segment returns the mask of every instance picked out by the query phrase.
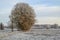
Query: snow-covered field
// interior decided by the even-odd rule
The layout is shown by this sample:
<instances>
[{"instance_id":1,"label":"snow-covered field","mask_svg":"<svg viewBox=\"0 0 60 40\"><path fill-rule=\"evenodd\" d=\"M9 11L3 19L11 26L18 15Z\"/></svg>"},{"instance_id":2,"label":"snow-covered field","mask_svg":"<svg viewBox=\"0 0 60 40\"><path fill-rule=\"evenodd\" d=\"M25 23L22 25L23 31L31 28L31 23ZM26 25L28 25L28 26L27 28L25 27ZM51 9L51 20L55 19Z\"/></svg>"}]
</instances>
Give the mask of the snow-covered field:
<instances>
[{"instance_id":1,"label":"snow-covered field","mask_svg":"<svg viewBox=\"0 0 60 40\"><path fill-rule=\"evenodd\" d=\"M29 32L25 32L17 31L16 30L13 32L12 33L10 29L6 29L1 31L0 29L0 40L60 40L60 29L39 29L37 30L38 29L34 30L30 30Z\"/></svg>"}]
</instances>

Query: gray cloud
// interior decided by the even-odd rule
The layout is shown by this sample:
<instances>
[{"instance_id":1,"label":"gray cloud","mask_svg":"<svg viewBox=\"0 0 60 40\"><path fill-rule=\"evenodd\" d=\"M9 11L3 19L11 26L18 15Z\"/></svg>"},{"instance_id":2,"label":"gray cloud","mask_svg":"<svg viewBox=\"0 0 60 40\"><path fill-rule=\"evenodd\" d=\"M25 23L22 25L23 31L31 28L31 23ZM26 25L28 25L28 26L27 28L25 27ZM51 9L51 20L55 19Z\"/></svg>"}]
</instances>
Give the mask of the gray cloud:
<instances>
[{"instance_id":1,"label":"gray cloud","mask_svg":"<svg viewBox=\"0 0 60 40\"><path fill-rule=\"evenodd\" d=\"M60 17L60 6L48 6L44 5L40 6L42 5L38 5L33 7L35 11L37 16L42 17Z\"/></svg>"}]
</instances>

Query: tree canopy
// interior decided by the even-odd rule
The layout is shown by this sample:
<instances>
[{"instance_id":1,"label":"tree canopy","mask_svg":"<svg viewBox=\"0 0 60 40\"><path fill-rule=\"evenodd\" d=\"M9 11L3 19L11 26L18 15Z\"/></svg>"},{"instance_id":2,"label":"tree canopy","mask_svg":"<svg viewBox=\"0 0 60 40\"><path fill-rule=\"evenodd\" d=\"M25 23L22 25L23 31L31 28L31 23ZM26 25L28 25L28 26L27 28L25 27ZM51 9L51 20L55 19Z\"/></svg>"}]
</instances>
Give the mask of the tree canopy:
<instances>
[{"instance_id":1,"label":"tree canopy","mask_svg":"<svg viewBox=\"0 0 60 40\"><path fill-rule=\"evenodd\" d=\"M16 24L18 29L21 29L22 31L26 31L30 29L35 22L35 13L32 7L30 6L26 3L17 3L14 7L11 12L10 18L11 22Z\"/></svg>"}]
</instances>

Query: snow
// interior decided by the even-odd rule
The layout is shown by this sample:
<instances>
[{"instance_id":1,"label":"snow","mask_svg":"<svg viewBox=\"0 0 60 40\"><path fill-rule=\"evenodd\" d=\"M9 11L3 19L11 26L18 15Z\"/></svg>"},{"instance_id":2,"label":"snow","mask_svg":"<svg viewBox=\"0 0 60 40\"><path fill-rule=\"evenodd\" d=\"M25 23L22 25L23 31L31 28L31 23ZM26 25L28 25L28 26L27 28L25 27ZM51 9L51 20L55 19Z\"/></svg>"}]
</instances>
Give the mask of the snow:
<instances>
[{"instance_id":1,"label":"snow","mask_svg":"<svg viewBox=\"0 0 60 40\"><path fill-rule=\"evenodd\" d=\"M27 32L25 32L17 31L11 32L10 28L9 30L3 30L1 31L0 29L0 40L60 40L60 29L51 29L45 30L47 29L42 29L34 31L29 30L31 31ZM38 33L38 31L39 31L39 32Z\"/></svg>"}]
</instances>

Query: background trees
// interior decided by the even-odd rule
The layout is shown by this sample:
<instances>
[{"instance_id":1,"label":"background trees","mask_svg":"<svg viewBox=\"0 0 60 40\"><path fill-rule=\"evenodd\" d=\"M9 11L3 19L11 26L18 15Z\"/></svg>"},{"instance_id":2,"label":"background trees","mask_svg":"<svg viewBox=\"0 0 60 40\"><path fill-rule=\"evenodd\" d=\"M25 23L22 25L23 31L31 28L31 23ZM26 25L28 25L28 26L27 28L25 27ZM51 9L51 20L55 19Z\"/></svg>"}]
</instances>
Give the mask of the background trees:
<instances>
[{"instance_id":1,"label":"background trees","mask_svg":"<svg viewBox=\"0 0 60 40\"><path fill-rule=\"evenodd\" d=\"M4 26L1 22L0 25L0 30L4 30Z\"/></svg>"},{"instance_id":2,"label":"background trees","mask_svg":"<svg viewBox=\"0 0 60 40\"><path fill-rule=\"evenodd\" d=\"M34 23L35 21L35 13L33 9L32 10L32 6L31 8L27 3L17 3L14 8L13 7L10 17L10 19L13 25L14 22L17 26L18 30L22 29L20 30L25 31L26 31L30 29Z\"/></svg>"}]
</instances>

